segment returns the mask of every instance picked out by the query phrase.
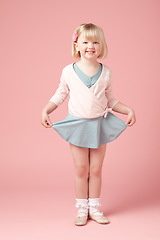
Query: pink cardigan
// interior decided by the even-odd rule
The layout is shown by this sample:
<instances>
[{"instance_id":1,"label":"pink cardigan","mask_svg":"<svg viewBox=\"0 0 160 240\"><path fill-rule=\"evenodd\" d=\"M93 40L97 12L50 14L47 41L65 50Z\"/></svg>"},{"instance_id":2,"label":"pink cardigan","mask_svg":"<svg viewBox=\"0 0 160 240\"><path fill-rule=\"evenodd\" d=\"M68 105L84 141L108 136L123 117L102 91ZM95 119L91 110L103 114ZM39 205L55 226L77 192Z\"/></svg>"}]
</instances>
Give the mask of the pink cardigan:
<instances>
[{"instance_id":1,"label":"pink cardigan","mask_svg":"<svg viewBox=\"0 0 160 240\"><path fill-rule=\"evenodd\" d=\"M63 69L58 89L56 91L49 101L54 102L58 107L65 100L70 92L70 98L68 104L69 113L77 117L84 118L95 118L101 116L107 117L108 110L112 112L113 106L119 101L114 98L112 90L112 83L111 70L107 66L103 65L102 72L99 78L93 86L89 88L83 83L76 73L73 68L73 63L63 68Z\"/></svg>"}]
</instances>

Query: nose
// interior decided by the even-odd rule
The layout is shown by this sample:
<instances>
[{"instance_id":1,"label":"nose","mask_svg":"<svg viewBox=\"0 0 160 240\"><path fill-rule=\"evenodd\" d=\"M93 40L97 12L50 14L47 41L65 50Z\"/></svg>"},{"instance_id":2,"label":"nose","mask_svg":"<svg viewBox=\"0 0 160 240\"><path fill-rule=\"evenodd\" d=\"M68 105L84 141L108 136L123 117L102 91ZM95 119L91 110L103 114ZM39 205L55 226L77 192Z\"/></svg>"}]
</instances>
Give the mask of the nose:
<instances>
[{"instance_id":1,"label":"nose","mask_svg":"<svg viewBox=\"0 0 160 240\"><path fill-rule=\"evenodd\" d=\"M93 43L91 42L88 43L88 48L93 48Z\"/></svg>"}]
</instances>

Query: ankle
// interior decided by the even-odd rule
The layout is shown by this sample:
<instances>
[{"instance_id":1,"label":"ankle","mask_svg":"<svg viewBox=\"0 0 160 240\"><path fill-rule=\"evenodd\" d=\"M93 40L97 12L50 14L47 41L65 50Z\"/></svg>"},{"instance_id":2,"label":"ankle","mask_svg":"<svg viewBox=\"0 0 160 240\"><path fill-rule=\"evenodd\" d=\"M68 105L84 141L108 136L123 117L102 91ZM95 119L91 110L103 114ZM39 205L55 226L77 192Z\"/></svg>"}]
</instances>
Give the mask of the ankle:
<instances>
[{"instance_id":1,"label":"ankle","mask_svg":"<svg viewBox=\"0 0 160 240\"><path fill-rule=\"evenodd\" d=\"M101 215L101 213L99 209L98 208L100 205L101 207L100 198L89 198L88 201L89 210L89 214L97 215Z\"/></svg>"},{"instance_id":2,"label":"ankle","mask_svg":"<svg viewBox=\"0 0 160 240\"><path fill-rule=\"evenodd\" d=\"M80 216L84 216L88 215L88 199L80 199L76 198L76 203L75 207L78 208L78 213L76 213Z\"/></svg>"}]
</instances>

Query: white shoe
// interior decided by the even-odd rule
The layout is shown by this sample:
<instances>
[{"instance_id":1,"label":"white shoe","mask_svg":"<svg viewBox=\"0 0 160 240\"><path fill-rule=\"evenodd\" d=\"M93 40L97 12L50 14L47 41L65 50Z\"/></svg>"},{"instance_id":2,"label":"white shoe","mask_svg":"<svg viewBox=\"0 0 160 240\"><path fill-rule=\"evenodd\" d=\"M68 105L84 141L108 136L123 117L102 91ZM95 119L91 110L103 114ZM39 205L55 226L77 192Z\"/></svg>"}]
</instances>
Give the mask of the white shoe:
<instances>
[{"instance_id":1,"label":"white shoe","mask_svg":"<svg viewBox=\"0 0 160 240\"><path fill-rule=\"evenodd\" d=\"M86 224L88 219L88 214L85 213L85 216L79 216L79 213L76 217L74 222L76 224L74 225L81 226L82 226Z\"/></svg>"},{"instance_id":2,"label":"white shoe","mask_svg":"<svg viewBox=\"0 0 160 240\"><path fill-rule=\"evenodd\" d=\"M109 221L103 214L103 212L101 212L101 215L94 215L94 213L92 214L89 213L89 219L96 221L96 222L101 224L105 224L109 223Z\"/></svg>"}]
</instances>

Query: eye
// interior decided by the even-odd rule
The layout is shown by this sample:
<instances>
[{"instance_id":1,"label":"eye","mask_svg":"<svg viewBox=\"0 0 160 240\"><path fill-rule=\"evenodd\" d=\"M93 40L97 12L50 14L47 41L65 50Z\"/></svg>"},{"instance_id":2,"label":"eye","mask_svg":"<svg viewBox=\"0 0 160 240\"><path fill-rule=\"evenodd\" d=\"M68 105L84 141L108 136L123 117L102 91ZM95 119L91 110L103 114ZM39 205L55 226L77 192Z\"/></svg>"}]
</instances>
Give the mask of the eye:
<instances>
[{"instance_id":1,"label":"eye","mask_svg":"<svg viewBox=\"0 0 160 240\"><path fill-rule=\"evenodd\" d=\"M100 44L97 42L92 42L95 44Z\"/></svg>"},{"instance_id":2,"label":"eye","mask_svg":"<svg viewBox=\"0 0 160 240\"><path fill-rule=\"evenodd\" d=\"M87 44L89 42L84 41L86 42L83 42L83 44Z\"/></svg>"}]
</instances>

